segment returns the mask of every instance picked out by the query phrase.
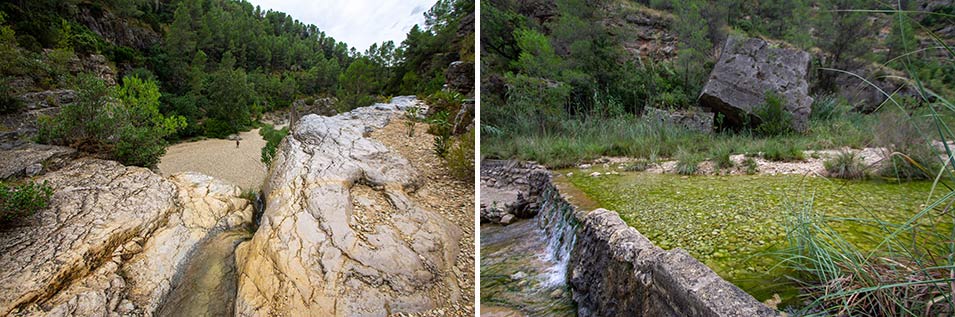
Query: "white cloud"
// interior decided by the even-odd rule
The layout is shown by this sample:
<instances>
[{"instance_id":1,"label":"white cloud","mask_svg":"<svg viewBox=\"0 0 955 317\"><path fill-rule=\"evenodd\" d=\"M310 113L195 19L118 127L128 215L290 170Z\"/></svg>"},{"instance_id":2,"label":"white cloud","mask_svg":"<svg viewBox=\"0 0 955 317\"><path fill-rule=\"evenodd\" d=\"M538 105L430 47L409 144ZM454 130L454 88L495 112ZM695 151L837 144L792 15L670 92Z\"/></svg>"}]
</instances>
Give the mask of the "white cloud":
<instances>
[{"instance_id":1,"label":"white cloud","mask_svg":"<svg viewBox=\"0 0 955 317\"><path fill-rule=\"evenodd\" d=\"M372 44L392 40L397 45L404 40L407 33L415 24L423 24L424 18L423 13L429 9L434 4L435 0L248 0L254 5L261 6L263 11L270 9L287 13L293 18L307 24L315 24L328 35L357 49L363 51Z\"/></svg>"}]
</instances>

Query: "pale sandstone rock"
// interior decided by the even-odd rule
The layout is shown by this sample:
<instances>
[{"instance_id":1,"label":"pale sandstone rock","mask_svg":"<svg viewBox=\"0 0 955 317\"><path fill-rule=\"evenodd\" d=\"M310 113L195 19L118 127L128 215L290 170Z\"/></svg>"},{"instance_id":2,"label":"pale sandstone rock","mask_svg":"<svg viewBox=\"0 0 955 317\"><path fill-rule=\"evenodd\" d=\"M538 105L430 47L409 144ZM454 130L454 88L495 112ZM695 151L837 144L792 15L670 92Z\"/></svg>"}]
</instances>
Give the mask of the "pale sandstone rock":
<instances>
[{"instance_id":1,"label":"pale sandstone rock","mask_svg":"<svg viewBox=\"0 0 955 317\"><path fill-rule=\"evenodd\" d=\"M66 316L151 315L171 286L176 283L178 274L189 253L201 241L215 232L250 223L252 210L248 202L238 197L239 189L206 176L192 173L177 175L167 180L144 168L126 167L114 162L91 159L82 159L43 177L55 190L50 208L36 215L32 224L0 233L0 265L7 269L0 273L0 281L5 287L0 293L0 314Z\"/></svg>"},{"instance_id":2,"label":"pale sandstone rock","mask_svg":"<svg viewBox=\"0 0 955 317\"><path fill-rule=\"evenodd\" d=\"M419 207L406 193L418 187L417 173L407 160L390 151L382 143L363 137L366 133L384 126L390 118L401 115L401 110L417 103L411 98L395 98L394 102L359 109L333 117L304 116L281 145L265 189L267 205L259 228L251 241L240 246L236 256L240 272L236 311L239 316L287 315L348 315L383 316L391 313L424 311L444 302L443 294L459 295L450 270L458 254L459 229L437 213ZM387 201L386 207L376 203L373 209L356 202L359 196L376 201Z\"/></svg>"}]
</instances>

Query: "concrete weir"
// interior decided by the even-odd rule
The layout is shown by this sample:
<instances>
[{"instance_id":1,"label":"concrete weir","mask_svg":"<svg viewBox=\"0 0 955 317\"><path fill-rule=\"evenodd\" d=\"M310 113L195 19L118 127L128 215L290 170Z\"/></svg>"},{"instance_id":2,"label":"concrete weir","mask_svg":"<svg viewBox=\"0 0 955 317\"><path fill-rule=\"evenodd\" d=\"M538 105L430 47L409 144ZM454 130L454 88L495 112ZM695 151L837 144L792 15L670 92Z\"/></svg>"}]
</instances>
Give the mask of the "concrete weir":
<instances>
[{"instance_id":1,"label":"concrete weir","mask_svg":"<svg viewBox=\"0 0 955 317\"><path fill-rule=\"evenodd\" d=\"M551 173L542 166L524 162L486 160L481 164L482 188L490 181L494 187L515 188L524 192L531 208L535 209L538 226L548 239L548 252L562 268L554 268L555 278L566 282L580 316L777 316L777 312L761 303L734 285L724 280L709 268L681 249L664 250L656 246L634 228L628 226L615 212L603 209L588 211L579 210L566 200L551 180Z\"/></svg>"}]
</instances>

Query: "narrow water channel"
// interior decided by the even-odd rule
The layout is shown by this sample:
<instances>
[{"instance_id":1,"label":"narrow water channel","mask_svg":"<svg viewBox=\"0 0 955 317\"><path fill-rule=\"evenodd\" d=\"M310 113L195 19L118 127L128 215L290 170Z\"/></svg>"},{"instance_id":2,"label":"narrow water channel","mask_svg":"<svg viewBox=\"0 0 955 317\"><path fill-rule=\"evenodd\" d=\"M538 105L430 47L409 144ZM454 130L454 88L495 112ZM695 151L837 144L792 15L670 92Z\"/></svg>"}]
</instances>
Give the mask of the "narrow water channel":
<instances>
[{"instance_id":1,"label":"narrow water channel","mask_svg":"<svg viewBox=\"0 0 955 317\"><path fill-rule=\"evenodd\" d=\"M488 224L481 224L481 298L483 316L521 316L525 315L544 316L576 316L576 309L566 285L566 262L561 258L553 256L544 232L538 228L537 219L522 220L507 226Z\"/></svg>"},{"instance_id":2,"label":"narrow water channel","mask_svg":"<svg viewBox=\"0 0 955 317\"><path fill-rule=\"evenodd\" d=\"M219 233L213 236L199 246L194 252L195 256L187 263L183 276L179 277L180 283L171 290L164 302L157 312L156 316L234 316L234 304L237 288L237 282L235 256L235 249L238 244L251 238L251 233L245 228L240 228Z\"/></svg>"}]
</instances>

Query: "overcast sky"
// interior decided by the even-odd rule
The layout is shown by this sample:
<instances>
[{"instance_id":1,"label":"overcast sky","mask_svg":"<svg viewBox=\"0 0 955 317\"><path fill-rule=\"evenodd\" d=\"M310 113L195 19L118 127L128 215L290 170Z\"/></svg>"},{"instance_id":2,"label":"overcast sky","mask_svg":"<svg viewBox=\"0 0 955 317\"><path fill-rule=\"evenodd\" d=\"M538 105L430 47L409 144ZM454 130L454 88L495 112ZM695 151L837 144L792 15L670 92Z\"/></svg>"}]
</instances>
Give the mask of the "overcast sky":
<instances>
[{"instance_id":1,"label":"overcast sky","mask_svg":"<svg viewBox=\"0 0 955 317\"><path fill-rule=\"evenodd\" d=\"M315 24L328 35L362 52L372 44L392 40L397 45L404 40L407 33L415 24L423 25L425 12L437 1L433 0L248 0L254 5L262 6L263 11L270 9L287 13L295 19L307 24Z\"/></svg>"}]
</instances>

